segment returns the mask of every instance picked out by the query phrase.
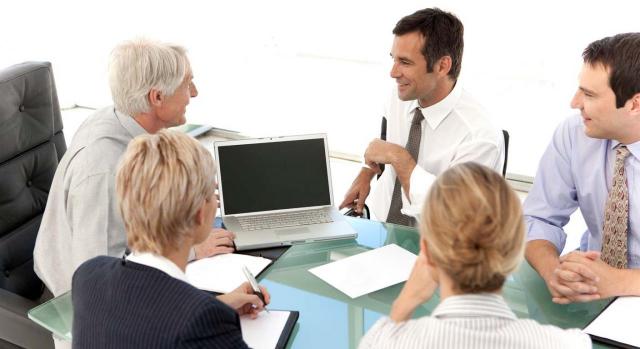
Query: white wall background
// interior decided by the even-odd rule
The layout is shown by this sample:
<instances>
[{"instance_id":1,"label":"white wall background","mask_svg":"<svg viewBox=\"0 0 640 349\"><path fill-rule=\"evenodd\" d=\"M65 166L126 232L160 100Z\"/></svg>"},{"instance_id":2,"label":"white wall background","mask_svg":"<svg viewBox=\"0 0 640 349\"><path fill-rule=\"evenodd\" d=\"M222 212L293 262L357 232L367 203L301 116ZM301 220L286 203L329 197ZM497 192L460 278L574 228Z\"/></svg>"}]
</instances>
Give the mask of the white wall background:
<instances>
[{"instance_id":1,"label":"white wall background","mask_svg":"<svg viewBox=\"0 0 640 349\"><path fill-rule=\"evenodd\" d=\"M181 44L188 48L200 94L188 108L189 121L238 130L251 135L328 132L332 150L362 155L366 145L378 132L383 97L394 87L388 75L391 61L388 55L392 39L391 30L399 18L421 8L435 6L457 13L465 25L465 51L461 81L489 110L498 126L511 132L509 172L532 175L557 123L570 114L569 101L575 89L583 49L590 41L621 32L638 31L639 0L584 1L575 0L501 1L450 0L446 1L384 1L344 0L303 1L261 1L255 0L226 2L144 0L82 1L2 1L0 68L26 60L47 60L53 62L60 100L63 106L80 105L99 107L110 103L106 74L107 58L112 47L122 40L143 36Z\"/></svg>"}]
</instances>

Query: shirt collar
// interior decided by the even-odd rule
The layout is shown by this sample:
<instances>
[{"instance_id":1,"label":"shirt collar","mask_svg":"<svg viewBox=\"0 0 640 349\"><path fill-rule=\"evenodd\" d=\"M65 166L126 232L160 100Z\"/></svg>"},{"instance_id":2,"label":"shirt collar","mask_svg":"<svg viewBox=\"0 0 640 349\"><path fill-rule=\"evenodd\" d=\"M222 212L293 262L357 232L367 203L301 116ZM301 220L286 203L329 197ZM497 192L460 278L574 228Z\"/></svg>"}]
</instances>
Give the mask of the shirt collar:
<instances>
[{"instance_id":1,"label":"shirt collar","mask_svg":"<svg viewBox=\"0 0 640 349\"><path fill-rule=\"evenodd\" d=\"M496 317L515 320L518 319L506 303L501 295L489 293L483 293L481 294L470 294L451 296L443 300L432 312L432 316L441 319L449 318L472 317Z\"/></svg>"},{"instance_id":2,"label":"shirt collar","mask_svg":"<svg viewBox=\"0 0 640 349\"><path fill-rule=\"evenodd\" d=\"M443 99L435 104L428 107L422 108L419 105L418 100L414 100L409 108L407 118L411 121L416 107L420 108L421 112L432 129L436 129L443 120L449 115L460 98L463 91L460 82L456 82L454 87L450 93Z\"/></svg>"},{"instance_id":3,"label":"shirt collar","mask_svg":"<svg viewBox=\"0 0 640 349\"><path fill-rule=\"evenodd\" d=\"M140 252L134 251L126 257L128 261L148 266L159 270L167 274L172 277L185 282L189 283L185 274L179 267L170 260L162 256L158 255L148 252Z\"/></svg>"},{"instance_id":4,"label":"shirt collar","mask_svg":"<svg viewBox=\"0 0 640 349\"><path fill-rule=\"evenodd\" d=\"M114 107L114 112L121 125L128 131L130 135L134 138L139 135L147 133L145 129L137 123L133 117L129 116L118 111Z\"/></svg>"},{"instance_id":5,"label":"shirt collar","mask_svg":"<svg viewBox=\"0 0 640 349\"><path fill-rule=\"evenodd\" d=\"M625 145L630 152L636 159L640 160L640 141L637 141L637 142ZM611 149L613 150L620 144L621 144L619 141L611 139Z\"/></svg>"}]
</instances>

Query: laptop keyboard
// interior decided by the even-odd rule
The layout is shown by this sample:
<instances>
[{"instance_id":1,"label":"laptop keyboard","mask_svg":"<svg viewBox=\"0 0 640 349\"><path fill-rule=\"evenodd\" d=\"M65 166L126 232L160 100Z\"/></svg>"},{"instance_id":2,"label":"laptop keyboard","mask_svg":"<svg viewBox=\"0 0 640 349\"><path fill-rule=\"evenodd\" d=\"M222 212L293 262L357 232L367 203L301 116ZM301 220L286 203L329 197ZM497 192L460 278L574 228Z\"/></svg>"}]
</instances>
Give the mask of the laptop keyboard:
<instances>
[{"instance_id":1,"label":"laptop keyboard","mask_svg":"<svg viewBox=\"0 0 640 349\"><path fill-rule=\"evenodd\" d=\"M330 223L333 221L327 211L322 209L323 210L316 210L293 212L278 214L261 215L257 216L239 217L238 220L243 230L246 231L270 229L306 225L325 223Z\"/></svg>"}]
</instances>

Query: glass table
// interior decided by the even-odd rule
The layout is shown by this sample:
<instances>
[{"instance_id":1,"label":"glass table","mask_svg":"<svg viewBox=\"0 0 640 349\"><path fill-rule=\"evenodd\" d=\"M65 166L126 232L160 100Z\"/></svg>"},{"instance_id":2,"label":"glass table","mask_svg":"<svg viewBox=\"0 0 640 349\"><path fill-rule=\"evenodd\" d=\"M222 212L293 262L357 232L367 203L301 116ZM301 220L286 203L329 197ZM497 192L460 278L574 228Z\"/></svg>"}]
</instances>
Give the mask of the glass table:
<instances>
[{"instance_id":1,"label":"glass table","mask_svg":"<svg viewBox=\"0 0 640 349\"><path fill-rule=\"evenodd\" d=\"M310 273L308 269L389 244L394 243L414 253L419 253L419 237L417 229L355 218L346 218L358 232L357 239L342 240L294 245L258 277L261 284L267 287L272 296L270 309L296 310L300 312L300 316L288 345L289 348L356 348L362 336L380 317L388 314L392 304L402 288L402 283L353 299L344 294ZM504 299L519 318L532 318L543 324L551 324L564 328L584 328L609 303L609 299L588 303L561 305L553 303L545 283L527 263L523 262L518 271L509 277L503 290ZM72 313L71 294L67 293L29 311L30 318L63 339L71 340ZM415 312L414 317L429 315L439 301L438 293ZM607 348L604 344L594 343L594 348Z\"/></svg>"}]
</instances>

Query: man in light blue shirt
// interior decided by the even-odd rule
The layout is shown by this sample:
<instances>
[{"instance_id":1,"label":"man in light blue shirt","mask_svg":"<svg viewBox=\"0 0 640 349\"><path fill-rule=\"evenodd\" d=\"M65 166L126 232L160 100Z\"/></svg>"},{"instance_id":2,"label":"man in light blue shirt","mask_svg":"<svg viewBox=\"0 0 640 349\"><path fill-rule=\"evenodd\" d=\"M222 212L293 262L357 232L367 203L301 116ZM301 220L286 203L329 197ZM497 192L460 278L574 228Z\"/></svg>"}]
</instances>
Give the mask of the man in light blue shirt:
<instances>
[{"instance_id":1,"label":"man in light blue shirt","mask_svg":"<svg viewBox=\"0 0 640 349\"><path fill-rule=\"evenodd\" d=\"M524 203L524 211L528 235L526 251L527 260L540 274L547 284L555 302L560 303L581 302L614 296L640 295L640 208L640 58L640 33L626 33L592 42L583 53L584 63L579 80L579 87L571 103L572 107L580 110L580 114L567 119L557 129L540 162L533 187ZM616 268L603 261L602 249L606 210L613 183L615 158L626 146L625 156L618 155L618 160L626 175L628 211L617 223L625 223L626 233L626 267ZM589 229L582 236L580 250L558 257L565 244L566 235L563 229L570 216L579 206ZM618 215L623 209L621 204L606 213Z\"/></svg>"}]
</instances>

